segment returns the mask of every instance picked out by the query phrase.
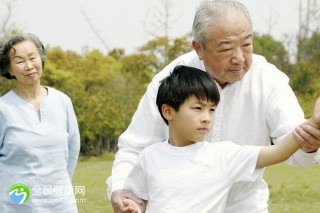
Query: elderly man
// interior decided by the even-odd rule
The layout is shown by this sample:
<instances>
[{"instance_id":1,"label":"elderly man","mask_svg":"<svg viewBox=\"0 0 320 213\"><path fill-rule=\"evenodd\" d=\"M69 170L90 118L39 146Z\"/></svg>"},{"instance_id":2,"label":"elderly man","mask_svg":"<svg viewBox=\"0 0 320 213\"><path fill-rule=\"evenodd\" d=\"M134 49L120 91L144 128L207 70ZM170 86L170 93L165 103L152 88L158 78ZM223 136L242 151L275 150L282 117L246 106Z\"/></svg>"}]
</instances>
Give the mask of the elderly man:
<instances>
[{"instance_id":1,"label":"elderly man","mask_svg":"<svg viewBox=\"0 0 320 213\"><path fill-rule=\"evenodd\" d=\"M187 65L206 71L213 77L218 86L221 97L221 100L216 110L215 121L211 134L205 140L213 142L229 140L241 145L249 145L264 146L270 144L270 139L276 143L305 120L303 112L290 86L288 77L273 65L267 62L264 57L253 54L253 32L251 18L246 8L237 1L216 0L202 2L197 9L193 25L193 39L192 43L194 51L181 56L172 62L154 77L140 103L127 130L120 136L118 144L119 150L116 155L112 170L112 176L108 178L109 190L109 196L112 192L111 200L115 212L123 212L123 198L128 198L138 202L140 201L127 191L123 190L123 183L134 165L141 150L156 141L164 141L168 136L168 129L158 112L155 100L160 81L168 75L178 65ZM269 194L268 187L262 176L253 182L238 183L231 188L226 204L226 212L246 213L251 212L268 212L268 202ZM295 153L287 162L289 165L305 167L319 164L319 155L317 151L320 146L320 129L310 128L300 125L295 131L295 136L303 148Z\"/></svg>"}]
</instances>

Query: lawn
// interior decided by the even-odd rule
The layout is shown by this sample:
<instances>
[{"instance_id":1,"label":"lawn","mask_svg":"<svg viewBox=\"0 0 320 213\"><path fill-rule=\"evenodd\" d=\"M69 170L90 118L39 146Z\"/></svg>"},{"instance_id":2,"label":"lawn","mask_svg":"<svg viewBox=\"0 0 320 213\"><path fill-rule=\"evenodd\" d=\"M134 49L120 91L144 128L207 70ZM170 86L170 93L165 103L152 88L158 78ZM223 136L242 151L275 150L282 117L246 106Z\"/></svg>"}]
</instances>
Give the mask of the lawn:
<instances>
[{"instance_id":1,"label":"lawn","mask_svg":"<svg viewBox=\"0 0 320 213\"><path fill-rule=\"evenodd\" d=\"M106 154L101 157L97 158L92 158L88 159L80 158L75 173L73 180L73 186L85 186L85 195L76 195L79 213L113 213L112 208L110 203L107 197L107 186L105 182L107 177L111 174L111 168L113 157L113 155Z\"/></svg>"},{"instance_id":2,"label":"lawn","mask_svg":"<svg viewBox=\"0 0 320 213\"><path fill-rule=\"evenodd\" d=\"M265 179L269 185L270 191L270 196L269 209L270 213L302 213L318 213L320 208L320 167L306 168L293 168L283 164L279 164L268 168L265 173ZM106 154L98 158L81 158L78 163L73 182L73 186L84 186L85 190L85 193L80 193L76 196L78 200L78 209L80 213L113 213L111 205L107 198L107 186L105 183L106 178L110 175L113 155L109 154Z\"/></svg>"}]
</instances>

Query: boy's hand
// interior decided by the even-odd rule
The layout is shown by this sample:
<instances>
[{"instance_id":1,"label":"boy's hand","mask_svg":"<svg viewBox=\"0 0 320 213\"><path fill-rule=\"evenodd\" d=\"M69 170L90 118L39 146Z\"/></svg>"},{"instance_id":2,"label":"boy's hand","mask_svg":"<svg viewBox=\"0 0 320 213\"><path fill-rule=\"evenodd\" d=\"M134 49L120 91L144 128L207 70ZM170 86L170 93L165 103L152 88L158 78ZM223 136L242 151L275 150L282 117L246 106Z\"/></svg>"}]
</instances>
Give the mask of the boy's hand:
<instances>
[{"instance_id":1,"label":"boy's hand","mask_svg":"<svg viewBox=\"0 0 320 213\"><path fill-rule=\"evenodd\" d=\"M121 189L123 190L114 190L116 191L112 192L111 201L114 212L115 213L121 213L128 212L126 207L123 202L124 200L129 199L136 203L140 204L138 205L143 205L144 203L143 201L134 195L134 194L127 190Z\"/></svg>"},{"instance_id":2,"label":"boy's hand","mask_svg":"<svg viewBox=\"0 0 320 213\"><path fill-rule=\"evenodd\" d=\"M320 147L320 98L318 98L315 104L313 114L311 118L309 119L304 123L300 125L294 130L293 134L296 139L302 147L302 149L306 152L316 152Z\"/></svg>"},{"instance_id":3,"label":"boy's hand","mask_svg":"<svg viewBox=\"0 0 320 213\"><path fill-rule=\"evenodd\" d=\"M145 211L146 204L145 206L145 204L141 205L140 205L129 199L124 199L123 202L125 208L125 212L128 213L144 213Z\"/></svg>"}]
</instances>

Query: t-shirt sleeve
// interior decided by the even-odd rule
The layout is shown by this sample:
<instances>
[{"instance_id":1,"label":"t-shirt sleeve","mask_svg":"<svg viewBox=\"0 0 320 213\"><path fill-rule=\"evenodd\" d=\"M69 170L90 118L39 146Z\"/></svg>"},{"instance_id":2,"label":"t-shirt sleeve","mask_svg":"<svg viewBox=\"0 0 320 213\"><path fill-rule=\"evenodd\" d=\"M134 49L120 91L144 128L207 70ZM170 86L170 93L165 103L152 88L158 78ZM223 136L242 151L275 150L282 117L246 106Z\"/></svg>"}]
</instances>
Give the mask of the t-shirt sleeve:
<instances>
[{"instance_id":1,"label":"t-shirt sleeve","mask_svg":"<svg viewBox=\"0 0 320 213\"><path fill-rule=\"evenodd\" d=\"M224 165L225 171L233 182L248 181L254 181L260 176L264 169L256 169L257 160L258 158L259 152L262 147L260 146L241 146L233 143L229 143L225 148L226 157L224 162L225 166Z\"/></svg>"},{"instance_id":2,"label":"t-shirt sleeve","mask_svg":"<svg viewBox=\"0 0 320 213\"><path fill-rule=\"evenodd\" d=\"M143 156L143 153L141 153L138 158L137 162L129 174L124 183L124 189L128 190L132 192L137 196L142 199L147 200L149 199L148 188L148 180L146 172L145 164L145 160Z\"/></svg>"}]
</instances>

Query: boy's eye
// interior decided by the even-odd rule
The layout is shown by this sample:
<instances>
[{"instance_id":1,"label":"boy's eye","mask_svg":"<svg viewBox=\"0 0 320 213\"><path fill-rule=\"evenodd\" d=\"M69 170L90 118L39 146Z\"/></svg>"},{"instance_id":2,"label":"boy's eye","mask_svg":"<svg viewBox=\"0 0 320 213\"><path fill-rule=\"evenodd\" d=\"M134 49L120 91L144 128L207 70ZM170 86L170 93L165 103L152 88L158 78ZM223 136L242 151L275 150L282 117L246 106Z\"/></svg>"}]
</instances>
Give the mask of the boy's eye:
<instances>
[{"instance_id":1,"label":"boy's eye","mask_svg":"<svg viewBox=\"0 0 320 213\"><path fill-rule=\"evenodd\" d=\"M211 108L210 111L215 111L215 108Z\"/></svg>"}]
</instances>

